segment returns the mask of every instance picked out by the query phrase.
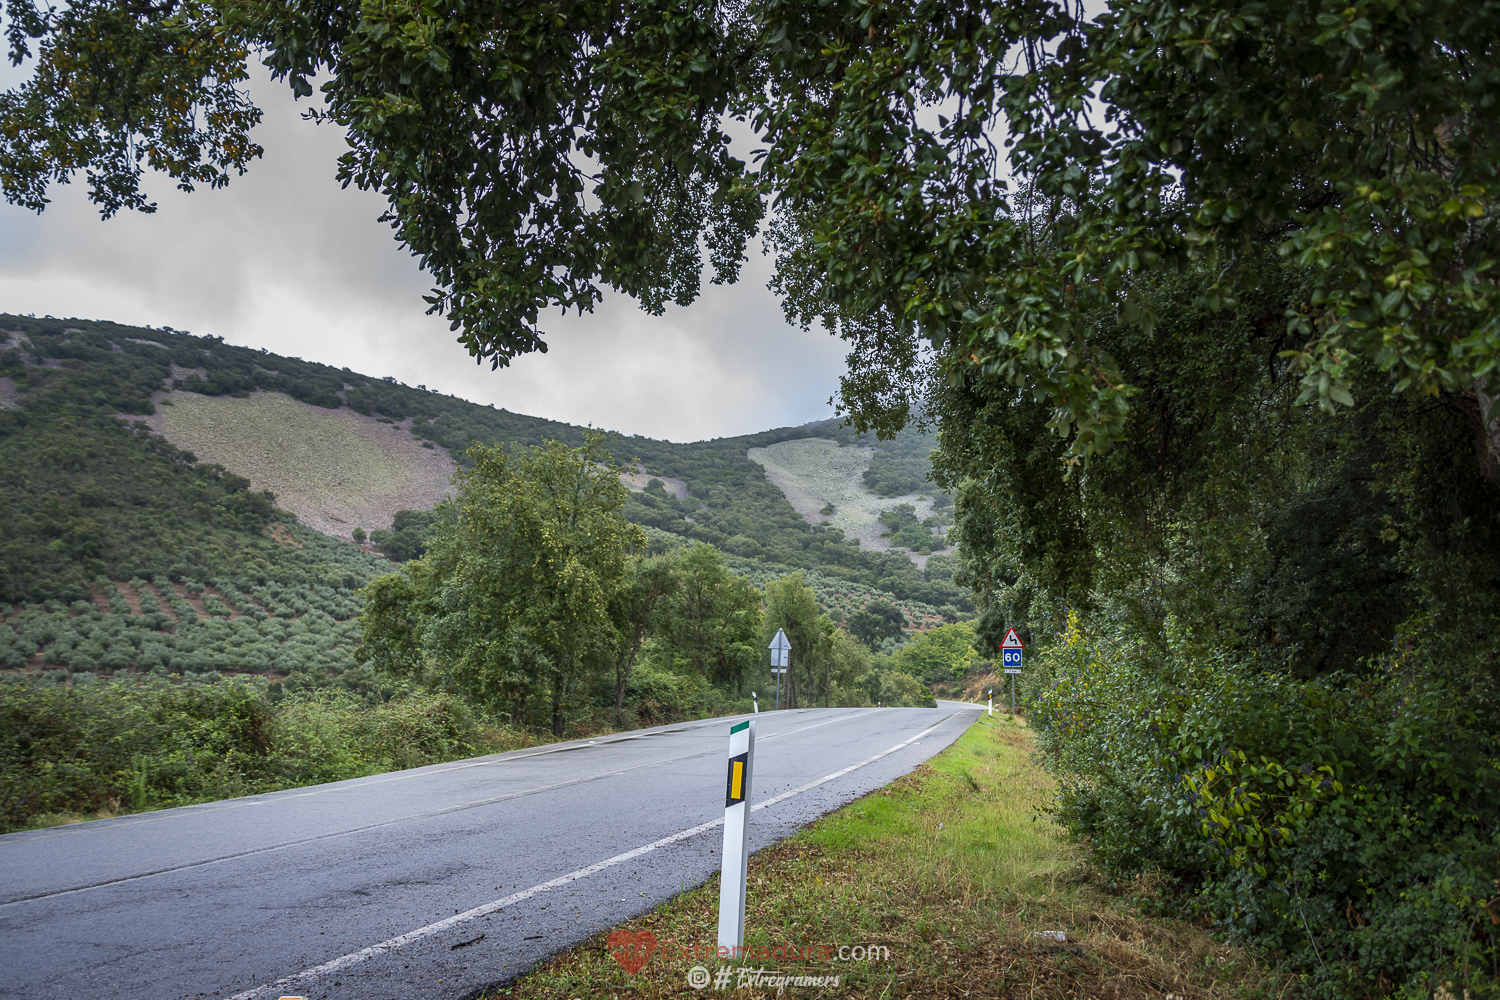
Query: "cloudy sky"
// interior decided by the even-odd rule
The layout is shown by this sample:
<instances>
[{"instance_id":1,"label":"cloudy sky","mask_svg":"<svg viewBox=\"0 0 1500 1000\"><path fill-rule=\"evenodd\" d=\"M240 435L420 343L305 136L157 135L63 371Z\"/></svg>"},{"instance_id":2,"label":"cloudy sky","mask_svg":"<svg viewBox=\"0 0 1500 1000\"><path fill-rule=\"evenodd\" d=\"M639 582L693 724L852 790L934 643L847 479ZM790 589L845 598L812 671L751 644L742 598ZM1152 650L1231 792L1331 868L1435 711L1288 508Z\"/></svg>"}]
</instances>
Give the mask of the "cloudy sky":
<instances>
[{"instance_id":1,"label":"cloudy sky","mask_svg":"<svg viewBox=\"0 0 1500 1000\"><path fill-rule=\"evenodd\" d=\"M255 134L266 154L225 190L182 194L160 177L149 184L160 209L153 215L123 213L105 223L88 203L83 183L52 188L52 203L41 216L0 203L0 312L100 319L222 336L227 341L425 386L514 411L680 441L743 433L832 416L828 403L844 367L842 345L822 332L804 333L786 325L766 285L770 263L755 249L736 287L709 286L694 306L649 317L624 296L608 296L592 316L553 316L544 323L550 350L495 372L472 361L440 318L425 316L426 277L377 219L385 203L377 194L341 189L333 179L343 139L336 129L304 122L287 89L258 74L250 90L266 117ZM0 87L18 82L13 72L0 72Z\"/></svg>"}]
</instances>

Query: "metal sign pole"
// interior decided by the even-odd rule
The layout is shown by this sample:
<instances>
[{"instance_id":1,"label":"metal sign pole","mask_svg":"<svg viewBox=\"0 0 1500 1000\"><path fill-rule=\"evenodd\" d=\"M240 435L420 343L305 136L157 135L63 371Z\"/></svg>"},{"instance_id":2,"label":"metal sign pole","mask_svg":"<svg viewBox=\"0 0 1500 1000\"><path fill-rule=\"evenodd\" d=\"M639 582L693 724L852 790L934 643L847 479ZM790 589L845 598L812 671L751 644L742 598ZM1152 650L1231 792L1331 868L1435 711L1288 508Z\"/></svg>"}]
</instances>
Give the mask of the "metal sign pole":
<instances>
[{"instance_id":1,"label":"metal sign pole","mask_svg":"<svg viewBox=\"0 0 1500 1000\"><path fill-rule=\"evenodd\" d=\"M725 814L717 943L719 949L729 949L728 956L737 960L744 953L745 915L748 851L748 821L753 774L755 721L749 720L731 727L725 803Z\"/></svg>"},{"instance_id":2,"label":"metal sign pole","mask_svg":"<svg viewBox=\"0 0 1500 1000\"><path fill-rule=\"evenodd\" d=\"M1009 676L1011 689L1012 717L1016 715L1016 686L1015 678L1021 671L1024 646L1014 628L1009 628L1001 644L1001 649L1005 674Z\"/></svg>"},{"instance_id":3,"label":"metal sign pole","mask_svg":"<svg viewBox=\"0 0 1500 1000\"><path fill-rule=\"evenodd\" d=\"M781 686L781 677L789 667L791 646L782 628L778 630L769 647L771 654L771 666L777 682L776 706L779 710Z\"/></svg>"}]
</instances>

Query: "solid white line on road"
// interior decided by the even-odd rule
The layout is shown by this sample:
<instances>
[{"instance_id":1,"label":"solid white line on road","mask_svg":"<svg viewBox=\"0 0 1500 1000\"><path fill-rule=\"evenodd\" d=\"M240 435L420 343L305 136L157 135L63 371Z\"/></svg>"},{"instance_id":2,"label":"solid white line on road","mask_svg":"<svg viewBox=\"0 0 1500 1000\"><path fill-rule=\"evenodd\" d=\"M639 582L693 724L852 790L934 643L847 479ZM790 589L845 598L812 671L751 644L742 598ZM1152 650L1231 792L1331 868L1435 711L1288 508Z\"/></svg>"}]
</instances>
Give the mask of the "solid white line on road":
<instances>
[{"instance_id":1,"label":"solid white line on road","mask_svg":"<svg viewBox=\"0 0 1500 1000\"><path fill-rule=\"evenodd\" d=\"M271 991L285 992L322 976L345 969L475 919L482 917L654 851L691 838L722 825L723 817L711 821L658 840L508 896L482 905L270 983L234 995L227 1000L253 1000ZM889 749L829 775L754 805L753 810L757 811L827 783L885 757L918 741L958 714L954 712L928 728Z\"/></svg>"}]
</instances>

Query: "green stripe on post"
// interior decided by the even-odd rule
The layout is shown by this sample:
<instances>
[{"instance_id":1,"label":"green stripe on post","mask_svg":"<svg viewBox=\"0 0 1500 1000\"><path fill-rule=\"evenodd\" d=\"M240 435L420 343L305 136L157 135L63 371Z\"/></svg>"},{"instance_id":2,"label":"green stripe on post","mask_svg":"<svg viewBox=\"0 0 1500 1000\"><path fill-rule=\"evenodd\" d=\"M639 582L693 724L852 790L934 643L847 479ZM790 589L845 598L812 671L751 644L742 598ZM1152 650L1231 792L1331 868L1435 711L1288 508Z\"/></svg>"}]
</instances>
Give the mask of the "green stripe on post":
<instances>
[{"instance_id":1,"label":"green stripe on post","mask_svg":"<svg viewBox=\"0 0 1500 1000\"><path fill-rule=\"evenodd\" d=\"M732 735L748 728L749 726L749 720L735 725L731 728L730 735Z\"/></svg>"}]
</instances>

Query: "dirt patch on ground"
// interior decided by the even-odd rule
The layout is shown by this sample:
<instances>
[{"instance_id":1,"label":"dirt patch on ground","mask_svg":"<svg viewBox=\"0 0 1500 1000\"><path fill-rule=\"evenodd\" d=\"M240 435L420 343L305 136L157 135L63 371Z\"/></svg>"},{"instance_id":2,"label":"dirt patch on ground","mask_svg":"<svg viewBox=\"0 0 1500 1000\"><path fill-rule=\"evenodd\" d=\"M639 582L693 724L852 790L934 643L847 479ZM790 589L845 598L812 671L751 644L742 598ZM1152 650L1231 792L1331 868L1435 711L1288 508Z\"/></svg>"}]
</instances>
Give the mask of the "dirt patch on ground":
<instances>
[{"instance_id":1,"label":"dirt patch on ground","mask_svg":"<svg viewBox=\"0 0 1500 1000\"><path fill-rule=\"evenodd\" d=\"M170 374L166 380L166 384L170 387L179 382L195 379L207 380L207 370L202 367L189 368L173 364L170 367Z\"/></svg>"},{"instance_id":2,"label":"dirt patch on ground","mask_svg":"<svg viewBox=\"0 0 1500 1000\"><path fill-rule=\"evenodd\" d=\"M128 581L116 581L116 585L122 597L126 602L132 615L140 616L142 612L139 595Z\"/></svg>"},{"instance_id":3,"label":"dirt patch on ground","mask_svg":"<svg viewBox=\"0 0 1500 1000\"><path fill-rule=\"evenodd\" d=\"M329 535L351 540L354 529L389 528L396 510L428 510L449 491L455 464L445 451L424 448L403 426L382 423L348 409L327 409L302 403L280 393L257 392L245 398L207 397L183 391L157 395L157 413L143 421L173 444L250 480L255 489L271 489L280 507L294 513L302 523Z\"/></svg>"},{"instance_id":4,"label":"dirt patch on ground","mask_svg":"<svg viewBox=\"0 0 1500 1000\"><path fill-rule=\"evenodd\" d=\"M805 438L781 442L762 448L748 449L747 458L763 467L767 478L780 489L797 512L811 525L826 523L841 530L847 538L857 539L863 551L891 551L890 540L879 536L888 529L878 520L881 513L907 502L914 507L919 521L933 514L933 500L921 494L884 498L870 494L862 479L876 451L870 447L841 445L831 439ZM924 570L928 556L913 554L909 549L896 546Z\"/></svg>"},{"instance_id":5,"label":"dirt patch on ground","mask_svg":"<svg viewBox=\"0 0 1500 1000\"><path fill-rule=\"evenodd\" d=\"M634 472L621 472L619 476L622 483L630 490L637 492L642 492L653 478L661 482L666 493L680 500L686 500L688 496L688 488L686 483L683 479L652 475L638 469Z\"/></svg>"}]
</instances>

